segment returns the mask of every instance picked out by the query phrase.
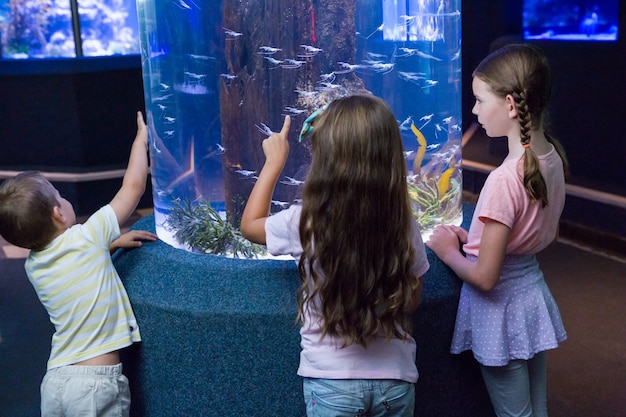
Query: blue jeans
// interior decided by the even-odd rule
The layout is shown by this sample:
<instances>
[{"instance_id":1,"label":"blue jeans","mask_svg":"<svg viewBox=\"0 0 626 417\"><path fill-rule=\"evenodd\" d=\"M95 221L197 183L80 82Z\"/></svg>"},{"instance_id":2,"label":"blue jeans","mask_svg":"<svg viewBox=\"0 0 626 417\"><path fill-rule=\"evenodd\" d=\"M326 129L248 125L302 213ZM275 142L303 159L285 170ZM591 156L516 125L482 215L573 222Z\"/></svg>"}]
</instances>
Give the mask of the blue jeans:
<instances>
[{"instance_id":1,"label":"blue jeans","mask_svg":"<svg viewBox=\"0 0 626 417\"><path fill-rule=\"evenodd\" d=\"M405 381L393 380L341 380L305 378L303 384L304 398L308 417L375 417L384 416L413 417L415 402L415 389L414 384Z\"/></svg>"},{"instance_id":2,"label":"blue jeans","mask_svg":"<svg viewBox=\"0 0 626 417\"><path fill-rule=\"evenodd\" d=\"M480 366L485 384L497 417L547 417L547 386L546 353L541 351L529 360L512 360L506 366L496 367Z\"/></svg>"}]
</instances>

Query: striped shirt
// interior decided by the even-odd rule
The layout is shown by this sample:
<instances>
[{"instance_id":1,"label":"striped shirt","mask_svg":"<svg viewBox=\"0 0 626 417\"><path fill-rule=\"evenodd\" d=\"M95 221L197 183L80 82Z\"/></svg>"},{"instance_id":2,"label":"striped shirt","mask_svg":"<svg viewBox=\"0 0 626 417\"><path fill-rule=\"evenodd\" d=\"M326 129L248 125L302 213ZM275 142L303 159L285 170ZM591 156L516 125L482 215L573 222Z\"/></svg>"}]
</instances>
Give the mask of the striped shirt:
<instances>
[{"instance_id":1,"label":"striped shirt","mask_svg":"<svg viewBox=\"0 0 626 417\"><path fill-rule=\"evenodd\" d=\"M55 329L47 370L72 364L123 348L141 340L138 326L126 291L115 269L110 256L110 245L120 234L119 224L111 205L103 206L83 224L75 225L56 238L41 251L31 251L25 263L26 272Z\"/></svg>"}]
</instances>

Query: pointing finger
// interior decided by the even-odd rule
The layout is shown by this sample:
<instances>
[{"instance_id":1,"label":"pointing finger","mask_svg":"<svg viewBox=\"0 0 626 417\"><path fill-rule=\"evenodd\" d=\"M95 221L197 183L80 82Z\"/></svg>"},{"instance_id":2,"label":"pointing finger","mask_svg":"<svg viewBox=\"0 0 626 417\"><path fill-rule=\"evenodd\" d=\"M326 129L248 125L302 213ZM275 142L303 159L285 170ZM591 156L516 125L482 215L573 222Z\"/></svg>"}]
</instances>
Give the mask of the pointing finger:
<instances>
[{"instance_id":1,"label":"pointing finger","mask_svg":"<svg viewBox=\"0 0 626 417\"><path fill-rule=\"evenodd\" d=\"M282 135L287 136L288 133L290 128L291 119L289 115L288 114L285 118L283 126L280 133Z\"/></svg>"}]
</instances>

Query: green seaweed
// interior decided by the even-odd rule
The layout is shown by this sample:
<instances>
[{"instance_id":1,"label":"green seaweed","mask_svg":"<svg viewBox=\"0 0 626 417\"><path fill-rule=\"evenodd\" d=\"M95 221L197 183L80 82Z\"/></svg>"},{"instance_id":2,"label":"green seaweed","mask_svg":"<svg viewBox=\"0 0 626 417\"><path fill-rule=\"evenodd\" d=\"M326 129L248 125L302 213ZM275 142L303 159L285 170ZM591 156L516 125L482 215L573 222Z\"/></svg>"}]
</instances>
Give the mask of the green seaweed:
<instances>
[{"instance_id":1,"label":"green seaweed","mask_svg":"<svg viewBox=\"0 0 626 417\"><path fill-rule=\"evenodd\" d=\"M177 199L173 202L173 206L168 212L165 228L169 231L174 233L174 237L179 243L187 245L196 252L226 256L230 255L236 258L242 257L247 258L256 258L260 255L264 255L268 252L264 246L252 243L245 238L238 229L227 221L222 219L218 212L212 208L209 201L192 202L187 199Z\"/></svg>"},{"instance_id":2,"label":"green seaweed","mask_svg":"<svg viewBox=\"0 0 626 417\"><path fill-rule=\"evenodd\" d=\"M440 196L435 180L431 178L423 177L408 182L408 189L410 198L413 204L413 214L417 221L422 231L430 230L441 224L450 224L461 215L461 209L458 200L461 193L461 184L455 179L451 179L450 186L444 194Z\"/></svg>"}]
</instances>

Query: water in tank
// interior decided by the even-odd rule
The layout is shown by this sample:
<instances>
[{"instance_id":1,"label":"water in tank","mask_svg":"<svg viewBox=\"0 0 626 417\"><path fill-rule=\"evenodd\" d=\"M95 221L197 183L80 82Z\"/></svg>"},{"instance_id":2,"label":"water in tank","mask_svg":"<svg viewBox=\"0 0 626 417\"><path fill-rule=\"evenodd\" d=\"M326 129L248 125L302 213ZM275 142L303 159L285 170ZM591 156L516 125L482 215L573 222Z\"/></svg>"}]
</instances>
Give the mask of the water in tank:
<instances>
[{"instance_id":1,"label":"water in tank","mask_svg":"<svg viewBox=\"0 0 626 417\"><path fill-rule=\"evenodd\" d=\"M310 159L309 141L298 142L298 133L306 117L338 96L367 92L383 98L394 111L404 139L409 190L416 216L425 236L438 224L461 224L461 0L244 0L137 0L147 121L150 129L150 148L156 229L159 237L170 245L192 251L232 255L257 256L262 249L248 243L239 232L239 219L264 160L261 142L273 131L279 130L286 114L291 116L290 155L273 196L271 212L280 211L297 201Z\"/></svg>"}]
</instances>

